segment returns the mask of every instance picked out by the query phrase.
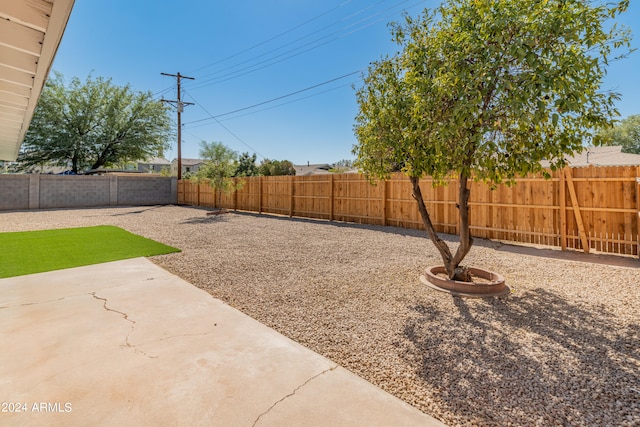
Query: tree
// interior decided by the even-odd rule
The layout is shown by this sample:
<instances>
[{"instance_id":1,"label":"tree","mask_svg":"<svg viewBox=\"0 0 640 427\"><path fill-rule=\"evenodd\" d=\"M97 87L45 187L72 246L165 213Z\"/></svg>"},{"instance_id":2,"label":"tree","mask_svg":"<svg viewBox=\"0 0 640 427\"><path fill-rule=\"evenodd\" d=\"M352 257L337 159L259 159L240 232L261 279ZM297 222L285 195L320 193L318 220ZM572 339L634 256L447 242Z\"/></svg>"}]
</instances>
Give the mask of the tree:
<instances>
[{"instance_id":1,"label":"tree","mask_svg":"<svg viewBox=\"0 0 640 427\"><path fill-rule=\"evenodd\" d=\"M597 144L601 141L595 132L610 125L617 112L613 106L619 95L600 91L608 59L616 49L630 46L629 32L607 22L626 9L628 1L611 7L577 0L448 0L434 11L427 10L417 19L406 17L405 25L393 25L393 36L402 49L395 56L371 63L363 85L356 93L359 110L354 128L358 141L353 150L357 157L356 164L373 180L387 178L392 171L400 170L409 176L422 220L431 240L440 252L449 278L470 281L468 270L460 265L474 243L469 230L469 179L498 183L541 170L540 159L550 159L552 169L564 166L564 156L572 153L587 141ZM433 176L435 185L442 185L451 175L459 178L458 205L460 220L460 244L454 254L434 230L418 181L425 175Z\"/></svg>"},{"instance_id":2,"label":"tree","mask_svg":"<svg viewBox=\"0 0 640 427\"><path fill-rule=\"evenodd\" d=\"M640 115L630 115L614 127L601 132L601 137L611 142L615 145L620 145L623 147L622 152L640 154Z\"/></svg>"},{"instance_id":3,"label":"tree","mask_svg":"<svg viewBox=\"0 0 640 427\"><path fill-rule=\"evenodd\" d=\"M353 160L346 159L342 159L334 164L334 167L345 168L350 168L352 167L354 163Z\"/></svg>"},{"instance_id":4,"label":"tree","mask_svg":"<svg viewBox=\"0 0 640 427\"><path fill-rule=\"evenodd\" d=\"M256 164L257 156L255 153L250 156L248 152L246 152L241 154L238 160L237 168L235 172L234 171L234 176L238 177L251 176L257 176L259 173L258 167Z\"/></svg>"},{"instance_id":5,"label":"tree","mask_svg":"<svg viewBox=\"0 0 640 427\"><path fill-rule=\"evenodd\" d=\"M330 170L330 172L337 173L343 173L347 171L353 167L353 161L348 159L343 159L339 161L335 163L334 163Z\"/></svg>"},{"instance_id":6,"label":"tree","mask_svg":"<svg viewBox=\"0 0 640 427\"><path fill-rule=\"evenodd\" d=\"M259 171L260 175L267 176L295 175L296 173L295 169L293 165L290 161L286 160L279 161L275 160L264 159L261 163L259 167Z\"/></svg>"},{"instance_id":7,"label":"tree","mask_svg":"<svg viewBox=\"0 0 640 427\"><path fill-rule=\"evenodd\" d=\"M129 86L120 87L113 85L110 79L88 77L84 84L76 77L66 86L62 74L56 72L47 82L37 106L29 129L26 134L19 160L25 168L44 163L59 166L70 165L73 172L113 165L121 162L134 161L156 155L158 151L168 147L171 128L167 107L155 100L150 92L133 92Z\"/></svg>"},{"instance_id":8,"label":"tree","mask_svg":"<svg viewBox=\"0 0 640 427\"><path fill-rule=\"evenodd\" d=\"M201 141L199 155L204 161L203 165L196 171L195 179L199 181L205 178L213 188L226 193L233 191L238 188L241 183L237 184L232 178L238 166L237 153L225 145L221 142L209 142Z\"/></svg>"}]
</instances>

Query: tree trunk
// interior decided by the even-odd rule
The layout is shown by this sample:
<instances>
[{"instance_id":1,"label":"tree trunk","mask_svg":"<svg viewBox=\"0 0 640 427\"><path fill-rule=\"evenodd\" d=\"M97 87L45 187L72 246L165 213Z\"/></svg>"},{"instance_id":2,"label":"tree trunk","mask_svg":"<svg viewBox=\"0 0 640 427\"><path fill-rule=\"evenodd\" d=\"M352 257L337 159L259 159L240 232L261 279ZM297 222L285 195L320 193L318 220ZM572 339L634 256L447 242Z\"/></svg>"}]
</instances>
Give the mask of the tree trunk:
<instances>
[{"instance_id":1,"label":"tree trunk","mask_svg":"<svg viewBox=\"0 0 640 427\"><path fill-rule=\"evenodd\" d=\"M111 153L109 153L113 150L112 143L109 143L99 154L96 160L93 164L91 168L93 170L97 169L105 165L105 164Z\"/></svg>"},{"instance_id":2,"label":"tree trunk","mask_svg":"<svg viewBox=\"0 0 640 427\"><path fill-rule=\"evenodd\" d=\"M448 246L438 235L433 226L419 186L419 178L413 177L409 177L413 187L413 196L417 203L425 227L432 241L440 253L447 273L450 279L464 281L472 281L466 269L458 266L470 250L473 240L470 235L469 224L469 209L468 205L469 193L467 186L468 177L460 174L459 201L459 212L461 221L460 238L460 244L454 256L451 252Z\"/></svg>"},{"instance_id":3,"label":"tree trunk","mask_svg":"<svg viewBox=\"0 0 640 427\"><path fill-rule=\"evenodd\" d=\"M445 266L451 263L452 259L452 255L448 246L438 235L434 228L424 201L421 190L419 186L419 178L415 177L409 177L413 187L412 196L416 201L425 227L432 241L440 253L444 262Z\"/></svg>"},{"instance_id":4,"label":"tree trunk","mask_svg":"<svg viewBox=\"0 0 640 427\"><path fill-rule=\"evenodd\" d=\"M471 278L466 268L460 268L459 265L469 252L473 243L473 238L471 237L469 223L469 201L470 191L467 187L468 181L468 177L462 173L459 175L459 205L460 227L459 233L460 235L460 243L452 262L454 273L456 280L471 281Z\"/></svg>"},{"instance_id":5,"label":"tree trunk","mask_svg":"<svg viewBox=\"0 0 640 427\"><path fill-rule=\"evenodd\" d=\"M74 153L71 160L72 160L72 172L75 174L77 174L78 170L78 157L76 153L74 151Z\"/></svg>"}]
</instances>

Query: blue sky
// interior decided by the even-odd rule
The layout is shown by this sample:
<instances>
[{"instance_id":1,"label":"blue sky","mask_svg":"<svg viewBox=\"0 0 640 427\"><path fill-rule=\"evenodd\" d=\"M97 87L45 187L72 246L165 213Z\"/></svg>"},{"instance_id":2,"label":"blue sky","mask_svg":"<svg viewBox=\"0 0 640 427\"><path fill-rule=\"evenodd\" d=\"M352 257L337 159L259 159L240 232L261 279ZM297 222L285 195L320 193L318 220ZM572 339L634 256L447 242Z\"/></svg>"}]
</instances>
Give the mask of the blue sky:
<instances>
[{"instance_id":1,"label":"blue sky","mask_svg":"<svg viewBox=\"0 0 640 427\"><path fill-rule=\"evenodd\" d=\"M352 129L357 109L352 85L360 86L360 74L370 62L397 51L391 40L387 22L400 20L403 10L415 16L424 8L437 6L438 1L382 0L251 0L224 2L206 0L174 1L112 0L104 2L77 0L53 66L67 78L76 76L83 80L90 74L110 78L118 85L130 84L134 90L151 91L159 98L176 99L175 78L161 76L161 72L195 77L195 81L183 80L183 101L195 103L186 107L183 115L182 154L186 159L198 157L199 141L220 141L238 152L257 152L259 162L263 157L280 160L287 159L297 164L312 163L332 163L345 158L352 159L351 148L356 141ZM628 59L611 63L603 89L619 91L623 96L618 105L622 117L640 113L640 52L635 52ZM634 47L640 46L640 4L633 0L628 12L618 19L635 33ZM176 141L166 156L169 160L176 156Z\"/></svg>"}]
</instances>

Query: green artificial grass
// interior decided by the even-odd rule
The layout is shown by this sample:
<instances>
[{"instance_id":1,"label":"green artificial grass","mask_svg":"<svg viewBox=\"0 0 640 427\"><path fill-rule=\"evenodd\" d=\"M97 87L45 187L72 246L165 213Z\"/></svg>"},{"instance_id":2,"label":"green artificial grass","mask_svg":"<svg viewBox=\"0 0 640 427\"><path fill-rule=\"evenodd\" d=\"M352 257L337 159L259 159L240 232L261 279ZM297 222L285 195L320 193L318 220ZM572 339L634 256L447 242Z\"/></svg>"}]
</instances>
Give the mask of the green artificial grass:
<instances>
[{"instance_id":1,"label":"green artificial grass","mask_svg":"<svg viewBox=\"0 0 640 427\"><path fill-rule=\"evenodd\" d=\"M95 264L131 258L158 255L176 252L180 250L129 232L114 226L97 226L91 227L22 232L0 233L0 278L4 278Z\"/></svg>"}]
</instances>

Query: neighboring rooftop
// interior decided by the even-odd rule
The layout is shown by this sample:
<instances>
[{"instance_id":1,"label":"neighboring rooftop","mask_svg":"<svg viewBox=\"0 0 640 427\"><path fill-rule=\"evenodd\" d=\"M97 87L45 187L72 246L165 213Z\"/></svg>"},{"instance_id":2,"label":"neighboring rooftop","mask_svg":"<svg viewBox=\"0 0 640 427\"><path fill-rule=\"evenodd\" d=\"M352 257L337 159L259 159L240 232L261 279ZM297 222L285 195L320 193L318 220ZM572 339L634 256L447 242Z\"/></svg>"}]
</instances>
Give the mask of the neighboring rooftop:
<instances>
[{"instance_id":1,"label":"neighboring rooftop","mask_svg":"<svg viewBox=\"0 0 640 427\"><path fill-rule=\"evenodd\" d=\"M351 168L338 168L338 170L334 170L334 166L329 164L309 164L305 165L294 165L294 169L296 170L296 176L301 176L320 175L332 173L357 173L357 169Z\"/></svg>"},{"instance_id":2,"label":"neighboring rooftop","mask_svg":"<svg viewBox=\"0 0 640 427\"><path fill-rule=\"evenodd\" d=\"M640 154L622 153L622 146L601 146L597 147L585 147L581 152L577 152L572 156L566 158L569 166L574 167L601 166L627 166L640 165ZM549 163L548 161L541 162L543 167L548 167Z\"/></svg>"},{"instance_id":3,"label":"neighboring rooftop","mask_svg":"<svg viewBox=\"0 0 640 427\"><path fill-rule=\"evenodd\" d=\"M172 163L166 159L162 157L150 157L152 158L136 162L139 164L143 164L162 165L169 165Z\"/></svg>"},{"instance_id":4,"label":"neighboring rooftop","mask_svg":"<svg viewBox=\"0 0 640 427\"><path fill-rule=\"evenodd\" d=\"M306 176L313 175L326 174L330 173L331 165L327 164L309 164L305 165L293 165L296 172L296 176Z\"/></svg>"},{"instance_id":5,"label":"neighboring rooftop","mask_svg":"<svg viewBox=\"0 0 640 427\"><path fill-rule=\"evenodd\" d=\"M188 166L198 165L204 163L204 160L200 159L184 158L182 158L182 165L183 167ZM172 163L176 163L177 165L177 158L172 160Z\"/></svg>"}]
</instances>

